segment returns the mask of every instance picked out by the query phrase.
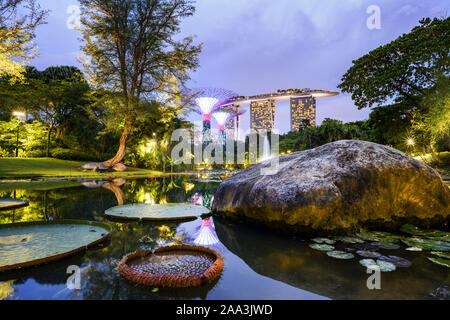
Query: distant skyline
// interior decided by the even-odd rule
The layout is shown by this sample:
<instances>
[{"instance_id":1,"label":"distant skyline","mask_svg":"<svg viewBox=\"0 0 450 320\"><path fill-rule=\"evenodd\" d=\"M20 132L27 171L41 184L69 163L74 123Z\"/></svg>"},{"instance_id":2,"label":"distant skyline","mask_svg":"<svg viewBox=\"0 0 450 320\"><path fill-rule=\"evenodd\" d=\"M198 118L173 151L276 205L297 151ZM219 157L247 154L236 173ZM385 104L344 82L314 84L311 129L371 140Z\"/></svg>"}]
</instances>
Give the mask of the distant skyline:
<instances>
[{"instance_id":1,"label":"distant skyline","mask_svg":"<svg viewBox=\"0 0 450 320\"><path fill-rule=\"evenodd\" d=\"M411 30L423 17L448 17L450 2L445 0L374 1L346 0L276 0L197 0L196 13L182 23L180 36L196 35L196 41L203 44L199 69L191 75L192 80L187 84L192 87L219 87L232 90L244 96L275 92L279 89L306 88L336 91L341 78L355 59ZM48 24L38 27L36 42L41 56L30 63L40 69L56 65L73 65L81 67L76 57L80 52L79 31L67 28L67 21L73 12L67 9L79 3L73 0L40 0L42 8L51 10L48 19ZM357 110L349 95L340 93L340 96L317 99L317 124L321 123L324 118L334 118L345 122L368 119L369 109ZM289 101L277 103L276 128L282 133L290 130ZM380 29L368 29L366 22L371 14L366 12L368 7L374 5L380 8ZM241 117L242 130L249 129L249 111ZM193 113L187 118L192 121L201 121L200 115Z\"/></svg>"}]
</instances>

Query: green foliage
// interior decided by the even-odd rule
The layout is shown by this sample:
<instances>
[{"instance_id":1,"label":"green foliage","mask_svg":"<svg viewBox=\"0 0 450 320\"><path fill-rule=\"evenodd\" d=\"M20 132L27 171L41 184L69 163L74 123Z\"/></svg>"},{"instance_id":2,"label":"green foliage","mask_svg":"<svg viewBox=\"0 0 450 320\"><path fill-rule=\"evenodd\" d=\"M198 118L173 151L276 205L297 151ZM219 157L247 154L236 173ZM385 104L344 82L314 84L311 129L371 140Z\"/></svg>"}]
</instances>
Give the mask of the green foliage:
<instances>
[{"instance_id":1,"label":"green foliage","mask_svg":"<svg viewBox=\"0 0 450 320\"><path fill-rule=\"evenodd\" d=\"M292 151L311 149L330 142L346 139L367 139L368 135L364 126L364 122L342 123L341 121L332 119L326 118L320 126L312 127L308 127L298 132L292 131L284 135L280 135L280 152L284 153Z\"/></svg>"},{"instance_id":2,"label":"green foliage","mask_svg":"<svg viewBox=\"0 0 450 320\"><path fill-rule=\"evenodd\" d=\"M35 37L34 29L39 25L45 23L46 11L41 10L35 0L0 0L0 77L7 77L11 83L24 80L25 66L26 63L37 56L36 51L37 49L32 42Z\"/></svg>"},{"instance_id":3,"label":"green foliage","mask_svg":"<svg viewBox=\"0 0 450 320\"><path fill-rule=\"evenodd\" d=\"M344 92L351 93L353 100L359 109L381 104L396 98L414 107L421 108L421 101L423 96L433 92L440 77L448 75L449 69L450 27L450 18L440 19L436 18L432 20L428 18L420 21L420 25L413 28L411 32L403 35L388 44L379 47L353 62L353 66L342 76L342 82L337 86Z\"/></svg>"}]
</instances>

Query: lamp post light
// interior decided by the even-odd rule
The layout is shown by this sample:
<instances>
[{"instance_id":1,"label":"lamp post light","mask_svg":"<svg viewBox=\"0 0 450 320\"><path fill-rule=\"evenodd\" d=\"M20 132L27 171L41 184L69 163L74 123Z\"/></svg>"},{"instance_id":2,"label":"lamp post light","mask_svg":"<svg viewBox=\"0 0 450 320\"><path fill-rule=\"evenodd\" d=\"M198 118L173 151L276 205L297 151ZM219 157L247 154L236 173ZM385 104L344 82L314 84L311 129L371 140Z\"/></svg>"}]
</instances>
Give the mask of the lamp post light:
<instances>
[{"instance_id":1,"label":"lamp post light","mask_svg":"<svg viewBox=\"0 0 450 320\"><path fill-rule=\"evenodd\" d=\"M19 134L20 126L21 122L19 122L18 127L17 125L16 142L16 157L18 157L19 143ZM24 112L16 111L15 111L12 113L14 117L16 117L19 121L22 121L22 117L26 116Z\"/></svg>"}]
</instances>

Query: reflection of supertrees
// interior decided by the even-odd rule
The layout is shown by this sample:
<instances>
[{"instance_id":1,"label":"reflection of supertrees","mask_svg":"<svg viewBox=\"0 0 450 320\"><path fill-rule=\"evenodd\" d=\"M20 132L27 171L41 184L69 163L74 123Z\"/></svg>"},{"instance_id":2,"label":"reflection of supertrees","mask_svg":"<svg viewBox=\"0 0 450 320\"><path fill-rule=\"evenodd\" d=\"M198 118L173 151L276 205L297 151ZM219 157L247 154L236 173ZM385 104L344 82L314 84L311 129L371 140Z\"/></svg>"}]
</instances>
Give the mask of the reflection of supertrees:
<instances>
[{"instance_id":1,"label":"reflection of supertrees","mask_svg":"<svg viewBox=\"0 0 450 320\"><path fill-rule=\"evenodd\" d=\"M225 144L226 140L225 127L226 123L232 119L241 115L245 112L245 110L239 109L235 110L238 112L233 112L230 110L222 110L220 109L213 113L213 115L215 119L218 124L219 134L219 142L220 140L222 144Z\"/></svg>"},{"instance_id":2,"label":"reflection of supertrees","mask_svg":"<svg viewBox=\"0 0 450 320\"><path fill-rule=\"evenodd\" d=\"M219 240L214 228L214 223L212 217L202 220L202 225L198 228L197 232L193 235L191 239L194 244L203 246L212 247L220 252L223 252L224 247Z\"/></svg>"},{"instance_id":3,"label":"reflection of supertrees","mask_svg":"<svg viewBox=\"0 0 450 320\"><path fill-rule=\"evenodd\" d=\"M231 98L237 96L237 94L229 90L218 88L197 88L188 93L188 94L193 97L194 102L198 112L202 114L203 118L203 135L202 142L204 146L211 142L211 138L210 132L211 126L211 114L218 108L225 103Z\"/></svg>"}]
</instances>

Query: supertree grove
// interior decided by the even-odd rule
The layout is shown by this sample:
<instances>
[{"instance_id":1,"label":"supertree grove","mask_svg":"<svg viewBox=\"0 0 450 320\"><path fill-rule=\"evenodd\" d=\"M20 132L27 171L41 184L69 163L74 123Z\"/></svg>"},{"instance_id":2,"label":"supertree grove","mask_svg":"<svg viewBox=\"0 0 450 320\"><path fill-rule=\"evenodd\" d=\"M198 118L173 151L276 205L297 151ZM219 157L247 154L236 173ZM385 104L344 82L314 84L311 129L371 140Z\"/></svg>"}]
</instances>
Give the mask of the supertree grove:
<instances>
[{"instance_id":1,"label":"supertree grove","mask_svg":"<svg viewBox=\"0 0 450 320\"><path fill-rule=\"evenodd\" d=\"M193 101L196 107L198 112L202 115L203 119L203 135L202 139L203 145L208 144L211 140L211 136L210 132L211 128L211 114L218 108L223 104L227 102L231 98L239 95L234 92L226 89L218 88L196 88L191 90L188 94Z\"/></svg>"}]
</instances>

